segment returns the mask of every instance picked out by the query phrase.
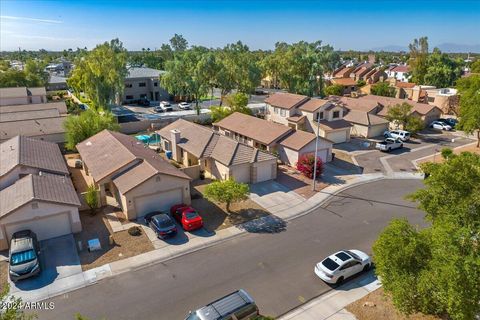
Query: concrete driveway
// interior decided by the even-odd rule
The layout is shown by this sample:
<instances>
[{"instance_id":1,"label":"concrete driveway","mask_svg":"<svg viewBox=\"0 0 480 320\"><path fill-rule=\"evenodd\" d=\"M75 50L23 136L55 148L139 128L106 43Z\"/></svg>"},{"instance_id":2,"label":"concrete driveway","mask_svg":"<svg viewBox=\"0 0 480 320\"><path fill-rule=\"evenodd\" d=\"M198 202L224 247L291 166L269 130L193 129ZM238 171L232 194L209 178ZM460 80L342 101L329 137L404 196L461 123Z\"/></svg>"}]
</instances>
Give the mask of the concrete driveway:
<instances>
[{"instance_id":1,"label":"concrete driveway","mask_svg":"<svg viewBox=\"0 0 480 320\"><path fill-rule=\"evenodd\" d=\"M74 283L83 282L84 278L82 272L81 266L73 235L68 235L42 241L40 242L41 252L40 258L42 271L37 277L27 279L14 283L9 280L10 286L10 293L25 300L35 300L35 296L43 297L52 295L54 293L60 291L64 288L69 287Z\"/></svg>"}]
</instances>

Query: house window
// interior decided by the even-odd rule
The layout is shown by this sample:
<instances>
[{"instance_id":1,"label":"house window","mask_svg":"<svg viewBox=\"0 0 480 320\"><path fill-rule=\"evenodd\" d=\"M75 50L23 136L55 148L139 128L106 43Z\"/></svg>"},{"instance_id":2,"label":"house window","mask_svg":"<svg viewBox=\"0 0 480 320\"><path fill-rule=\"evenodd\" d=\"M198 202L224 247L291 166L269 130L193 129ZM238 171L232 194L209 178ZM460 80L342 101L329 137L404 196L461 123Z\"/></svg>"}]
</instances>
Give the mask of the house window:
<instances>
[{"instance_id":1,"label":"house window","mask_svg":"<svg viewBox=\"0 0 480 320\"><path fill-rule=\"evenodd\" d=\"M126 95L126 100L130 100L134 99L134 96L132 95Z\"/></svg>"},{"instance_id":2,"label":"house window","mask_svg":"<svg viewBox=\"0 0 480 320\"><path fill-rule=\"evenodd\" d=\"M154 82L154 86L157 87L158 87L158 82Z\"/></svg>"},{"instance_id":3,"label":"house window","mask_svg":"<svg viewBox=\"0 0 480 320\"><path fill-rule=\"evenodd\" d=\"M139 87L146 87L146 83L145 82L141 82L140 84L139 82Z\"/></svg>"},{"instance_id":4,"label":"house window","mask_svg":"<svg viewBox=\"0 0 480 320\"><path fill-rule=\"evenodd\" d=\"M275 114L279 114L279 108L275 107L274 108L274 112Z\"/></svg>"},{"instance_id":5,"label":"house window","mask_svg":"<svg viewBox=\"0 0 480 320\"><path fill-rule=\"evenodd\" d=\"M336 119L340 117L340 111L334 111L333 114L333 119Z\"/></svg>"},{"instance_id":6,"label":"house window","mask_svg":"<svg viewBox=\"0 0 480 320\"><path fill-rule=\"evenodd\" d=\"M324 119L324 113L323 111L321 112L317 112L316 115L316 121Z\"/></svg>"},{"instance_id":7,"label":"house window","mask_svg":"<svg viewBox=\"0 0 480 320\"><path fill-rule=\"evenodd\" d=\"M126 83L125 86L125 88L132 88L132 84L130 83Z\"/></svg>"},{"instance_id":8,"label":"house window","mask_svg":"<svg viewBox=\"0 0 480 320\"><path fill-rule=\"evenodd\" d=\"M165 140L164 145L165 143L165 150L170 151L171 151L170 142Z\"/></svg>"},{"instance_id":9,"label":"house window","mask_svg":"<svg viewBox=\"0 0 480 320\"><path fill-rule=\"evenodd\" d=\"M285 117L286 115L286 110L285 109L281 109L280 112L282 117Z\"/></svg>"}]
</instances>

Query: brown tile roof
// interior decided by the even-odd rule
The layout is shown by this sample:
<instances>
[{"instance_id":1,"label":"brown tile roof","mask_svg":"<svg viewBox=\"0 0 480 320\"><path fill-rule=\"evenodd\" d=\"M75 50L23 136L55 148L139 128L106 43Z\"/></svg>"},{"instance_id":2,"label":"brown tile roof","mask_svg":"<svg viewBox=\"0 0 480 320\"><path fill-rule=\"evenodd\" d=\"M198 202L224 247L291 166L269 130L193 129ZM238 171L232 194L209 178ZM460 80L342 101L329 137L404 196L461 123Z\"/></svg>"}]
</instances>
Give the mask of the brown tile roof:
<instances>
[{"instance_id":1,"label":"brown tile roof","mask_svg":"<svg viewBox=\"0 0 480 320\"><path fill-rule=\"evenodd\" d=\"M209 157L218 161L227 166L255 162L277 159L276 157L267 152L261 151L232 139L214 132L211 130L202 126L182 119L179 119L161 130L157 131L164 139L171 140L170 131L175 129L180 131L180 142L178 146L199 158L205 158ZM195 151L198 155L198 150L201 150L198 156L194 154ZM188 139L183 136L191 137ZM199 136L198 140L194 137ZM206 139L207 135L210 138Z\"/></svg>"},{"instance_id":2,"label":"brown tile roof","mask_svg":"<svg viewBox=\"0 0 480 320\"><path fill-rule=\"evenodd\" d=\"M266 103L275 107L277 107L285 109L291 109L295 107L308 100L309 99L307 96L295 94L278 92L271 95L265 99L265 103Z\"/></svg>"},{"instance_id":3,"label":"brown tile roof","mask_svg":"<svg viewBox=\"0 0 480 320\"><path fill-rule=\"evenodd\" d=\"M7 173L18 165L20 165L39 169L45 171L56 173L65 174L69 173L64 159L57 144L49 142L21 136L17 136L0 144L0 177Z\"/></svg>"},{"instance_id":4,"label":"brown tile roof","mask_svg":"<svg viewBox=\"0 0 480 320\"><path fill-rule=\"evenodd\" d=\"M348 77L351 72L352 72L353 68L354 67L346 67L346 66L334 74L334 76L340 78L344 77Z\"/></svg>"},{"instance_id":5,"label":"brown tile roof","mask_svg":"<svg viewBox=\"0 0 480 320\"><path fill-rule=\"evenodd\" d=\"M343 116L345 120L351 123L359 124L368 126L382 124L387 124L390 122L389 121L376 115L367 112L355 110L349 110L347 114Z\"/></svg>"},{"instance_id":6,"label":"brown tile roof","mask_svg":"<svg viewBox=\"0 0 480 320\"><path fill-rule=\"evenodd\" d=\"M70 178L53 174L43 174L40 176L30 174L17 181L12 185L0 191L0 218L4 217L16 209L34 200L76 206L80 206L80 202Z\"/></svg>"},{"instance_id":7,"label":"brown tile roof","mask_svg":"<svg viewBox=\"0 0 480 320\"><path fill-rule=\"evenodd\" d=\"M134 174L140 172L134 170L145 170L145 165L141 167L138 165L131 168L129 174L132 179L128 181L129 186L131 184L137 185L143 182L146 178L158 173L179 177L179 178L190 179L186 174L174 167L162 158L154 151L146 147L140 142L131 136L107 130L104 130L99 133L83 141L76 146L83 160L95 181L99 181L104 178L116 172L120 169L130 164L146 162L151 168L146 175L144 171L137 175ZM119 179L117 187L124 190L129 189L120 184L124 182L127 183L124 179Z\"/></svg>"},{"instance_id":8,"label":"brown tile roof","mask_svg":"<svg viewBox=\"0 0 480 320\"><path fill-rule=\"evenodd\" d=\"M422 115L424 115L428 113L432 110L438 107L424 103L420 103L405 99L394 98L390 97L386 97L371 95L368 95L357 98L360 100L371 101L375 101L384 107L379 112L375 113L380 116L386 116L388 111L388 107L398 104L406 103L410 104L413 108L412 107L412 112L417 112Z\"/></svg>"},{"instance_id":9,"label":"brown tile roof","mask_svg":"<svg viewBox=\"0 0 480 320\"><path fill-rule=\"evenodd\" d=\"M304 115L295 115L287 118L288 121L297 123L305 119L307 117Z\"/></svg>"},{"instance_id":10,"label":"brown tile roof","mask_svg":"<svg viewBox=\"0 0 480 320\"><path fill-rule=\"evenodd\" d=\"M3 112L0 108L0 122L18 121L45 118L59 117L60 115L59 111L56 109L37 110L31 111Z\"/></svg>"},{"instance_id":11,"label":"brown tile roof","mask_svg":"<svg viewBox=\"0 0 480 320\"><path fill-rule=\"evenodd\" d=\"M57 109L60 114L65 114L67 113L67 109L66 105L64 101L59 101L61 102L55 102L35 104L17 105L0 106L0 113L17 112L29 111L33 111L53 109Z\"/></svg>"},{"instance_id":12,"label":"brown tile roof","mask_svg":"<svg viewBox=\"0 0 480 320\"><path fill-rule=\"evenodd\" d=\"M412 88L416 86L416 84L415 83L403 82L397 81L395 84L396 87L401 88Z\"/></svg>"},{"instance_id":13,"label":"brown tile roof","mask_svg":"<svg viewBox=\"0 0 480 320\"><path fill-rule=\"evenodd\" d=\"M351 110L355 110L367 112L371 112L375 113L376 110L379 106L378 102L373 99L363 99L363 97L355 98L345 97L333 96L329 96L328 99L336 104L344 107Z\"/></svg>"},{"instance_id":14,"label":"brown tile roof","mask_svg":"<svg viewBox=\"0 0 480 320\"><path fill-rule=\"evenodd\" d=\"M214 125L230 131L235 132L264 144L269 145L286 135L290 130L293 130L286 126L268 121L255 117L236 112L231 115L214 124Z\"/></svg>"},{"instance_id":15,"label":"brown tile roof","mask_svg":"<svg viewBox=\"0 0 480 320\"><path fill-rule=\"evenodd\" d=\"M364 63L360 65L355 69L354 69L353 73L358 76L359 76L363 75L371 70L372 67L373 69L373 64L369 63Z\"/></svg>"},{"instance_id":16,"label":"brown tile roof","mask_svg":"<svg viewBox=\"0 0 480 320\"><path fill-rule=\"evenodd\" d=\"M304 131L298 130L288 136L280 142L280 145L296 151L302 150L301 149L311 142L315 140L316 136L315 134Z\"/></svg>"},{"instance_id":17,"label":"brown tile roof","mask_svg":"<svg viewBox=\"0 0 480 320\"><path fill-rule=\"evenodd\" d=\"M394 72L405 72L403 73L409 72L409 66L407 65L399 65L394 67L389 71Z\"/></svg>"},{"instance_id":18,"label":"brown tile roof","mask_svg":"<svg viewBox=\"0 0 480 320\"><path fill-rule=\"evenodd\" d=\"M307 112L314 112L326 104L330 103L328 102L330 101L323 99L313 98L304 103L299 107L299 109Z\"/></svg>"},{"instance_id":19,"label":"brown tile roof","mask_svg":"<svg viewBox=\"0 0 480 320\"><path fill-rule=\"evenodd\" d=\"M322 120L320 122L320 128L322 128L324 130L333 130L351 127L352 126L350 123L343 119L339 119L339 120L332 121Z\"/></svg>"},{"instance_id":20,"label":"brown tile roof","mask_svg":"<svg viewBox=\"0 0 480 320\"><path fill-rule=\"evenodd\" d=\"M352 78L335 78L331 80L332 82L332 83L345 86L352 86L357 85L357 81Z\"/></svg>"},{"instance_id":21,"label":"brown tile roof","mask_svg":"<svg viewBox=\"0 0 480 320\"><path fill-rule=\"evenodd\" d=\"M0 130L0 140L4 140L19 135L34 137L39 137L51 134L64 133L65 131L63 124L66 118L62 116L61 117L38 119L15 121L9 122L5 122L1 123Z\"/></svg>"},{"instance_id":22,"label":"brown tile roof","mask_svg":"<svg viewBox=\"0 0 480 320\"><path fill-rule=\"evenodd\" d=\"M45 87L36 87L32 88L27 88L27 93L29 93L29 95L36 96L42 95L46 95L46 91Z\"/></svg>"},{"instance_id":23,"label":"brown tile roof","mask_svg":"<svg viewBox=\"0 0 480 320\"><path fill-rule=\"evenodd\" d=\"M0 88L0 99L7 98L12 98L27 97L27 88L25 87L12 87L8 88Z\"/></svg>"}]
</instances>

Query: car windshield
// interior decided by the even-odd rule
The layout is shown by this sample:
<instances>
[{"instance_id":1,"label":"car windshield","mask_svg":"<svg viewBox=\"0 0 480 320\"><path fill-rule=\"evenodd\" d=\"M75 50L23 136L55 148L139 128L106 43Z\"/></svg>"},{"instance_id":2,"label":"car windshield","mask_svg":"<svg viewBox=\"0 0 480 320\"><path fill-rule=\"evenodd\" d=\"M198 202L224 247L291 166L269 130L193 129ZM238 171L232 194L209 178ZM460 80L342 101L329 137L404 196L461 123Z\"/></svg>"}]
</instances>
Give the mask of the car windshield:
<instances>
[{"instance_id":1,"label":"car windshield","mask_svg":"<svg viewBox=\"0 0 480 320\"><path fill-rule=\"evenodd\" d=\"M190 212L186 212L185 215L186 219L193 219L199 216L198 215L195 211L188 211Z\"/></svg>"},{"instance_id":2,"label":"car windshield","mask_svg":"<svg viewBox=\"0 0 480 320\"><path fill-rule=\"evenodd\" d=\"M202 320L195 314L197 313L192 313L184 320Z\"/></svg>"},{"instance_id":3,"label":"car windshield","mask_svg":"<svg viewBox=\"0 0 480 320\"><path fill-rule=\"evenodd\" d=\"M13 253L10 258L11 264L13 266L22 264L27 263L36 259L36 255L34 250L30 248L30 250L23 251L21 252Z\"/></svg>"},{"instance_id":4,"label":"car windshield","mask_svg":"<svg viewBox=\"0 0 480 320\"><path fill-rule=\"evenodd\" d=\"M326 258L322 263L326 268L332 271L336 270L339 266L339 264L338 264L330 258Z\"/></svg>"},{"instance_id":5,"label":"car windshield","mask_svg":"<svg viewBox=\"0 0 480 320\"><path fill-rule=\"evenodd\" d=\"M347 251L348 253L349 254L353 257L358 260L361 260L361 258L356 254L351 251Z\"/></svg>"},{"instance_id":6,"label":"car windshield","mask_svg":"<svg viewBox=\"0 0 480 320\"><path fill-rule=\"evenodd\" d=\"M158 223L159 227L164 228L168 228L173 226L173 223L171 221L167 220L162 220L158 221Z\"/></svg>"}]
</instances>

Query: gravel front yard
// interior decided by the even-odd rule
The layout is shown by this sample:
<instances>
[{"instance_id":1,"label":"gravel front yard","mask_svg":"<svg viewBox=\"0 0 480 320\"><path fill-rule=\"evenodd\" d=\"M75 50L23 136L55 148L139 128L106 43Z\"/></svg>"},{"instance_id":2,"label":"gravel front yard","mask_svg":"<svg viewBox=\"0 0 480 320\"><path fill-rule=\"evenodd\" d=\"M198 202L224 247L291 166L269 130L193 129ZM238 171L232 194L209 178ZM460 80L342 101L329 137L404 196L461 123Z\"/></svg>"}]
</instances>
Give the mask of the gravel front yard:
<instances>
[{"instance_id":1,"label":"gravel front yard","mask_svg":"<svg viewBox=\"0 0 480 320\"><path fill-rule=\"evenodd\" d=\"M6 261L0 261L0 291L1 293L4 289L5 285L9 284L8 283L8 262Z\"/></svg>"},{"instance_id":2,"label":"gravel front yard","mask_svg":"<svg viewBox=\"0 0 480 320\"><path fill-rule=\"evenodd\" d=\"M379 288L362 298L347 306L346 309L353 314L359 320L375 320L379 319L398 320L440 320L441 318L429 315L419 314L419 313L408 316L403 315L395 309L390 298L384 295L383 288Z\"/></svg>"},{"instance_id":3,"label":"gravel front yard","mask_svg":"<svg viewBox=\"0 0 480 320\"><path fill-rule=\"evenodd\" d=\"M75 234L76 241L82 241L83 249L79 254L83 270L91 269L112 262L153 250L154 248L147 236L143 233L139 236L132 236L128 234L128 231L124 231L113 233L104 214L100 211L93 217L88 210L80 213L83 230L81 233ZM86 249L87 241L94 238L99 238L102 248L102 250L90 252ZM109 236L113 234L114 244L110 244Z\"/></svg>"}]
</instances>

